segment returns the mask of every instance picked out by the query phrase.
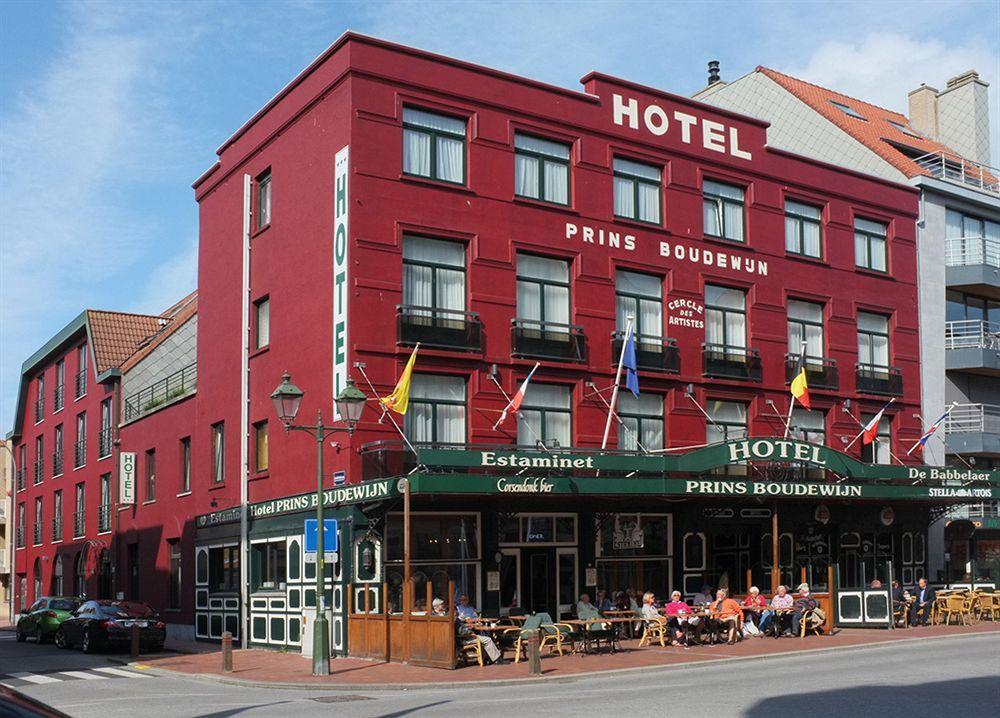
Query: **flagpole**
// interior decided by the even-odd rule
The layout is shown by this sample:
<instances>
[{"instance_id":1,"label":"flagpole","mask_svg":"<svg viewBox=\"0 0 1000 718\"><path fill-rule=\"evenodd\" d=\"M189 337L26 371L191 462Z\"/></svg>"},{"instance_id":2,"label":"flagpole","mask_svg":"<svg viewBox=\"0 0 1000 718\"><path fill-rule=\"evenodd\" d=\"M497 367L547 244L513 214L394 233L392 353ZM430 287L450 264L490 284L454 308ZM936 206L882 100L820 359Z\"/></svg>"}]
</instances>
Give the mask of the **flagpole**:
<instances>
[{"instance_id":1,"label":"flagpole","mask_svg":"<svg viewBox=\"0 0 1000 718\"><path fill-rule=\"evenodd\" d=\"M603 395L600 390L597 389L596 385L591 382L590 385L594 390L594 396L597 396L604 405L610 410L610 405ZM617 425L632 435L632 432L617 413L618 412L614 412L614 415ZM642 445L637 432L636 435L636 444L641 451L645 454L651 453Z\"/></svg>"},{"instance_id":2,"label":"flagpole","mask_svg":"<svg viewBox=\"0 0 1000 718\"><path fill-rule=\"evenodd\" d=\"M520 420L524 422L527 429L531 434L535 441L536 446L539 446L542 450L551 455L555 454L541 441L536 433L532 428L529 422L522 417L519 409L515 411L515 421ZM511 400L494 374L490 374L491 379L504 397L507 402L508 407L510 404ZM541 364L537 361L533 372Z\"/></svg>"},{"instance_id":3,"label":"flagpole","mask_svg":"<svg viewBox=\"0 0 1000 718\"><path fill-rule=\"evenodd\" d=\"M614 386L605 427L601 446L602 450L606 449L612 421L612 417L616 403L619 389L620 377L622 371L625 352L630 338L632 334L634 317L628 315L626 330L617 368L615 378Z\"/></svg>"},{"instance_id":4,"label":"flagpole","mask_svg":"<svg viewBox=\"0 0 1000 718\"><path fill-rule=\"evenodd\" d=\"M860 439L864 432L864 426L851 412L846 412L852 417L859 426L862 426L862 431L845 447L845 451L850 448ZM895 400L894 396L890 401L885 404L880 411L883 411L891 405Z\"/></svg>"},{"instance_id":5,"label":"flagpole","mask_svg":"<svg viewBox=\"0 0 1000 718\"><path fill-rule=\"evenodd\" d=\"M790 432L790 424L794 405L796 398L794 394L790 393L790 401L787 419L785 423L785 430L783 438L787 439ZM808 342L803 338L800 348L800 354L798 364L798 369L800 373L805 371L804 353ZM792 381L794 381L799 375L798 371Z\"/></svg>"},{"instance_id":6,"label":"flagpole","mask_svg":"<svg viewBox=\"0 0 1000 718\"><path fill-rule=\"evenodd\" d=\"M380 400L379 395L365 371L365 365L357 361L354 365L365 379L382 411L382 418L388 417L404 442L407 447L412 451L419 461L419 453L406 436L384 404Z\"/></svg>"},{"instance_id":7,"label":"flagpole","mask_svg":"<svg viewBox=\"0 0 1000 718\"><path fill-rule=\"evenodd\" d=\"M931 427L935 427L932 431L936 432L936 425L944 421L950 414L957 404L957 402L953 402L947 409L943 415ZM928 431L925 429L920 437L905 455L910 456L915 449L919 446L924 439L924 435ZM929 439L930 435L926 438Z\"/></svg>"}]
</instances>

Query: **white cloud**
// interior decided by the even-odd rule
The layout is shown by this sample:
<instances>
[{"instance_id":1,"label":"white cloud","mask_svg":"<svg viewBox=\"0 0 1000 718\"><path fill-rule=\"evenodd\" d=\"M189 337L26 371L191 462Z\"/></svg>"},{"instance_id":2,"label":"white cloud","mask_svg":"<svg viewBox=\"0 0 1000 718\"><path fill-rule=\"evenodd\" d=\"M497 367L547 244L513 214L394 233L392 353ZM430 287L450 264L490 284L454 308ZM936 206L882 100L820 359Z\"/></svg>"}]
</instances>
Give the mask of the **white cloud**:
<instances>
[{"instance_id":1,"label":"white cloud","mask_svg":"<svg viewBox=\"0 0 1000 718\"><path fill-rule=\"evenodd\" d=\"M197 238L193 238L184 246L183 251L168 258L147 274L144 292L134 306L130 307L129 311L141 313L159 314L174 304L186 294L196 288L197 282L198 244Z\"/></svg>"}]
</instances>

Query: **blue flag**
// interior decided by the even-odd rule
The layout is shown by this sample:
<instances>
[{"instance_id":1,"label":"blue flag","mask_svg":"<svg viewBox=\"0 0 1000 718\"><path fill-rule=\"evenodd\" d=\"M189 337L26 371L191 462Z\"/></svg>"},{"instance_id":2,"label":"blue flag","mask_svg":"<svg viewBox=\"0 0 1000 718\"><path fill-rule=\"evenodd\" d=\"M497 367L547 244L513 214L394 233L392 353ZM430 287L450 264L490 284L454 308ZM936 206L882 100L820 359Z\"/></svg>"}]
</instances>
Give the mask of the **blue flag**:
<instances>
[{"instance_id":1,"label":"blue flag","mask_svg":"<svg viewBox=\"0 0 1000 718\"><path fill-rule=\"evenodd\" d=\"M633 394L636 398L640 395L637 367L636 353L634 337L634 331L630 330L623 351L622 365L626 370L626 386Z\"/></svg>"}]
</instances>

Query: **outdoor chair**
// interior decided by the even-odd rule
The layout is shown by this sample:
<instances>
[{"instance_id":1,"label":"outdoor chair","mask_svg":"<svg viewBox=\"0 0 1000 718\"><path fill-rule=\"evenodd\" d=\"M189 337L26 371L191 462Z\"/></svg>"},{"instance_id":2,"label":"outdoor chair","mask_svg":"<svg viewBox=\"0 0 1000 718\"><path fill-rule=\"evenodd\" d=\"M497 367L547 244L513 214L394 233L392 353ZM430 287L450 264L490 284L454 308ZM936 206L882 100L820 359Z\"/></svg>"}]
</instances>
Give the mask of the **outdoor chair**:
<instances>
[{"instance_id":1,"label":"outdoor chair","mask_svg":"<svg viewBox=\"0 0 1000 718\"><path fill-rule=\"evenodd\" d=\"M644 629L638 645L641 648L647 645L651 645L654 640L658 642L661 647L665 647L668 633L667 622L664 618L643 619Z\"/></svg>"},{"instance_id":2,"label":"outdoor chair","mask_svg":"<svg viewBox=\"0 0 1000 718\"><path fill-rule=\"evenodd\" d=\"M614 640L614 635L610 624L598 624L584 625L583 630L587 632L587 637L590 642L599 646L600 642L604 642L607 646L611 647ZM579 620L593 620L602 618L601 614L595 609L586 609L578 614Z\"/></svg>"},{"instance_id":3,"label":"outdoor chair","mask_svg":"<svg viewBox=\"0 0 1000 718\"><path fill-rule=\"evenodd\" d=\"M568 644L575 649L575 641L578 636L568 624L554 624L549 613L539 613L527 617L521 627L511 628L504 632L504 636L516 636L514 647L515 657L513 662L518 663L522 656L527 657L527 642L530 631L537 630L539 635L539 653L548 646L550 653L555 650L562 657L564 644Z\"/></svg>"},{"instance_id":4,"label":"outdoor chair","mask_svg":"<svg viewBox=\"0 0 1000 718\"><path fill-rule=\"evenodd\" d=\"M821 635L826 618L825 612L818 607L805 612L802 616L800 624L800 638L804 638L809 631L816 635Z\"/></svg>"},{"instance_id":5,"label":"outdoor chair","mask_svg":"<svg viewBox=\"0 0 1000 718\"><path fill-rule=\"evenodd\" d=\"M896 627L907 628L909 627L909 617L911 601L904 600L895 604L893 614L894 623Z\"/></svg>"},{"instance_id":6,"label":"outdoor chair","mask_svg":"<svg viewBox=\"0 0 1000 718\"><path fill-rule=\"evenodd\" d=\"M979 617L980 620L986 620L997 621L1000 617L1000 593L994 592L985 592L980 596Z\"/></svg>"},{"instance_id":7,"label":"outdoor chair","mask_svg":"<svg viewBox=\"0 0 1000 718\"><path fill-rule=\"evenodd\" d=\"M482 642L478 636L472 636L469 641L459 638L460 645L459 646L460 653L466 664L470 664L474 659L480 667L484 667L484 662L482 646Z\"/></svg>"},{"instance_id":8,"label":"outdoor chair","mask_svg":"<svg viewBox=\"0 0 1000 718\"><path fill-rule=\"evenodd\" d=\"M965 596L961 594L950 594L945 598L941 613L942 622L946 625L950 625L952 617L957 617L960 622L964 625L969 625L969 616L968 612L970 604Z\"/></svg>"}]
</instances>

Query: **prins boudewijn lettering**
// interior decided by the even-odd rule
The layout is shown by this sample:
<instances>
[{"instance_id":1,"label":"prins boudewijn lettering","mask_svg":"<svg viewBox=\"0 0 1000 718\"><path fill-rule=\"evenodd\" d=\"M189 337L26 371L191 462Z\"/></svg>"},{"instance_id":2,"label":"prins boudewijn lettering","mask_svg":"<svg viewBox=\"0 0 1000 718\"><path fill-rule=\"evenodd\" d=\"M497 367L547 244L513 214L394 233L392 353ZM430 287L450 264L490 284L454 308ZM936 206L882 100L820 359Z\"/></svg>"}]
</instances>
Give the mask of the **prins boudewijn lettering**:
<instances>
[{"instance_id":1,"label":"prins boudewijn lettering","mask_svg":"<svg viewBox=\"0 0 1000 718\"><path fill-rule=\"evenodd\" d=\"M839 484L810 484L770 483L743 481L725 481L687 480L685 484L685 494L771 496L806 496L848 498L857 498L862 496L862 487Z\"/></svg>"},{"instance_id":2,"label":"prins boudewijn lettering","mask_svg":"<svg viewBox=\"0 0 1000 718\"><path fill-rule=\"evenodd\" d=\"M739 128L677 110L670 113L658 104L651 103L641 108L638 99L624 97L618 94L613 94L613 123L638 130L641 121L646 130L656 136L663 136L670 132L678 133L681 143L699 145L705 149L749 161L753 159L752 153L741 148L740 141Z\"/></svg>"}]
</instances>

